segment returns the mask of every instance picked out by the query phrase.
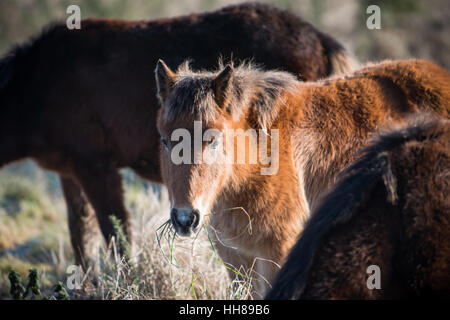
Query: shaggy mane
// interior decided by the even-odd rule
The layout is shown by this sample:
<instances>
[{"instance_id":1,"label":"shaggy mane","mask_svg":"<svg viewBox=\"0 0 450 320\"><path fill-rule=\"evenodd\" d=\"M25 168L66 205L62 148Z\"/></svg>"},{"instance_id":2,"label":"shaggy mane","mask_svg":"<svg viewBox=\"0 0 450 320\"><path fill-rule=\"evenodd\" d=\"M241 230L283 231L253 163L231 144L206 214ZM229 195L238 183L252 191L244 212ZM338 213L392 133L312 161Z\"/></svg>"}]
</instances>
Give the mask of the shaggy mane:
<instances>
[{"instance_id":1,"label":"shaggy mane","mask_svg":"<svg viewBox=\"0 0 450 320\"><path fill-rule=\"evenodd\" d=\"M227 94L227 103L226 108L236 121L250 107L251 115L255 117L258 125L265 129L269 128L278 113L285 92L293 90L298 82L293 74L276 70L264 71L254 64L248 61L237 65L231 64L234 71L231 87ZM224 64L220 60L217 71L192 71L188 60L178 67L172 95L167 100L165 117L170 120L185 116L188 114L196 116L200 115L206 121L215 120L219 113L218 107L214 99L214 95L211 84L213 79L223 70Z\"/></svg>"}]
</instances>

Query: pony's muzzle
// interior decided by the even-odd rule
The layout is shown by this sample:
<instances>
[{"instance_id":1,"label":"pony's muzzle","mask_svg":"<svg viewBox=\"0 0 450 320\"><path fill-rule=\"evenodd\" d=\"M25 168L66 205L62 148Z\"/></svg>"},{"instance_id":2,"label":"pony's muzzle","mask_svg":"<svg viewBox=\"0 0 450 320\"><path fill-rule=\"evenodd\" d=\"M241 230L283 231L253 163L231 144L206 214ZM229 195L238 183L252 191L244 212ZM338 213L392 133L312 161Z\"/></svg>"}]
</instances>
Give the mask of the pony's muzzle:
<instances>
[{"instance_id":1,"label":"pony's muzzle","mask_svg":"<svg viewBox=\"0 0 450 320\"><path fill-rule=\"evenodd\" d=\"M196 230L199 224L200 219L200 215L198 210L185 208L181 209L172 208L170 213L171 221L176 232L181 236L189 236L193 234Z\"/></svg>"}]
</instances>

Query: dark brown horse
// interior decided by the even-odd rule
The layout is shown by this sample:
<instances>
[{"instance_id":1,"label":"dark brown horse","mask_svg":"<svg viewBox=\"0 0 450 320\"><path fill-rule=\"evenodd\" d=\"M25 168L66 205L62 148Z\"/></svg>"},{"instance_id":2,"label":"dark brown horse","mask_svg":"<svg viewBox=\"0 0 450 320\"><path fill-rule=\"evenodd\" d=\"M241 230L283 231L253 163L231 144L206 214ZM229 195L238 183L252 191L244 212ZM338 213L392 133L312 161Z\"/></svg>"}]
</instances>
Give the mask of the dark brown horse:
<instances>
[{"instance_id":1,"label":"dark brown horse","mask_svg":"<svg viewBox=\"0 0 450 320\"><path fill-rule=\"evenodd\" d=\"M377 299L426 297L450 298L450 121L418 118L407 126L382 135L362 152L363 156L343 173L341 178L308 223L278 276L275 284L267 299ZM379 278L377 287L375 276L377 271Z\"/></svg>"},{"instance_id":2,"label":"dark brown horse","mask_svg":"<svg viewBox=\"0 0 450 320\"><path fill-rule=\"evenodd\" d=\"M240 4L212 12L167 19L134 22L93 19L83 21L81 30L69 30L62 24L47 29L43 34L27 44L15 47L0 62L0 166L27 157L34 158L42 167L59 172L68 205L70 232L77 263L83 263L89 248L88 242L91 237L92 213L85 195L95 210L103 235L108 239L114 232L108 217L113 214L120 219L129 238L131 237L128 214L123 202L122 185L117 168L130 167L141 176L152 181L160 182L159 157L159 135L156 129L157 100L153 72L157 59L162 57L172 66L176 66L189 57L196 68L213 68L219 56L238 60L252 59L266 68L290 71L303 80L317 79L347 70L350 64L344 49L335 41L291 13L264 4Z\"/></svg>"}]
</instances>

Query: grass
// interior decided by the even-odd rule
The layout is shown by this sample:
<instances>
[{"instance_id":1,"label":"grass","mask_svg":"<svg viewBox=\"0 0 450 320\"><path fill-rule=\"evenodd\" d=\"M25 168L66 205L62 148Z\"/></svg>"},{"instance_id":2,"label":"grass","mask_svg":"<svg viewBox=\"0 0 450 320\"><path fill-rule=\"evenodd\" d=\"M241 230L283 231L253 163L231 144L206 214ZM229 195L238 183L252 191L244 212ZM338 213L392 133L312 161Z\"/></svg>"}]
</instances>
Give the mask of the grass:
<instances>
[{"instance_id":1,"label":"grass","mask_svg":"<svg viewBox=\"0 0 450 320\"><path fill-rule=\"evenodd\" d=\"M90 270L83 276L81 290L66 290L71 299L245 299L249 297L249 282L251 278L245 270L235 270L221 261L214 248L205 227L194 240L177 237L168 219L169 203L166 188L145 183L128 171L124 171L125 191L126 204L132 214L134 237L129 260L120 256L116 247L116 241L100 247L98 270ZM27 278L30 269L36 269L39 279L40 290L43 296L54 296L55 287L63 290L57 285L66 285L68 274L66 270L74 261L69 239L64 202L58 187L48 188L49 177L37 168L32 168L33 175L23 173L18 170L8 168L0 170L0 299L11 298L8 276L13 269L23 279ZM229 280L227 269L233 271L237 278L232 281ZM56 178L51 176L52 181Z\"/></svg>"}]
</instances>

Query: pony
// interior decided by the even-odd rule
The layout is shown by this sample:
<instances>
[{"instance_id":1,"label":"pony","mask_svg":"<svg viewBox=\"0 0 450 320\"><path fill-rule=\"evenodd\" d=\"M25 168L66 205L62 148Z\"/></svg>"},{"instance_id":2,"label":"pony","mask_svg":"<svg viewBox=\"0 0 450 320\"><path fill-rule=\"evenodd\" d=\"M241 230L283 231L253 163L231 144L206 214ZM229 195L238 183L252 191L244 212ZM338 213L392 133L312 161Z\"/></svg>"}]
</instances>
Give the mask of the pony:
<instances>
[{"instance_id":1,"label":"pony","mask_svg":"<svg viewBox=\"0 0 450 320\"><path fill-rule=\"evenodd\" d=\"M218 57L241 60L250 59L268 68L277 68L295 73L299 79L308 80L322 78L334 73L344 72L351 67L351 59L339 43L290 12L264 4L245 3L206 13L144 21L127 21L107 19L90 19L82 21L80 30L68 30L64 24L53 25L28 43L12 48L0 61L0 167L8 163L25 158L33 158L41 167L57 172L60 176L68 211L69 226L76 263L84 267L91 262L97 220L106 241L115 233L109 216L114 215L120 221L129 240L132 238L128 212L123 203L122 181L117 169L129 167L146 180L161 183L159 163L159 135L156 129L157 108L156 88L152 72L159 56L172 65L177 65L189 57L196 67L214 68Z\"/></svg>"},{"instance_id":2,"label":"pony","mask_svg":"<svg viewBox=\"0 0 450 320\"><path fill-rule=\"evenodd\" d=\"M368 66L344 76L309 82L299 82L293 75L279 71L263 71L249 64L220 66L218 71L194 71L185 63L174 72L160 59L155 71L161 108L158 116L157 125L162 139L161 172L171 200L171 218L174 229L180 235L188 236L196 233L204 223L208 225L218 252L225 263L254 270L253 295L264 295L303 228L304 224L320 202L323 194L336 182L336 174L353 161L357 150L364 146L371 134L388 121L399 121L411 113L423 111L449 118L450 80L449 72L426 60L410 60L388 61Z\"/></svg>"},{"instance_id":3,"label":"pony","mask_svg":"<svg viewBox=\"0 0 450 320\"><path fill-rule=\"evenodd\" d=\"M384 133L373 139L369 146L361 151L360 158L340 174L339 180L312 216L278 276L274 286L266 298L271 299L394 299L417 298L450 298L450 202L448 196L450 192L450 121L421 116L409 120L406 124ZM378 271L379 283L370 279L374 269Z\"/></svg>"}]
</instances>

